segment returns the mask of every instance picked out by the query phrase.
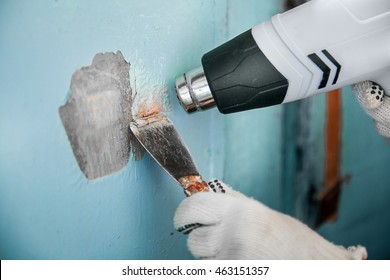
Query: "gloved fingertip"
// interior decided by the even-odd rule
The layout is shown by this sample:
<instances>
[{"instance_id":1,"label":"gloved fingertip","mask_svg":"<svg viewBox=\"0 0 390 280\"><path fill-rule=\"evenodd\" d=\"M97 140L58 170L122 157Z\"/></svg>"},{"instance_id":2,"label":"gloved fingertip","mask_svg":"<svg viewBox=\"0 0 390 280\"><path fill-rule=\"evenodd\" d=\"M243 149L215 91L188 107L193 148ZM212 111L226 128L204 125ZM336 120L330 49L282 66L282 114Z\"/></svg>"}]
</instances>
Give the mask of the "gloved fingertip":
<instances>
[{"instance_id":1,"label":"gloved fingertip","mask_svg":"<svg viewBox=\"0 0 390 280\"><path fill-rule=\"evenodd\" d=\"M217 179L213 179L208 182L209 189L216 193L226 193L226 189L229 187L226 184L221 181Z\"/></svg>"},{"instance_id":2,"label":"gloved fingertip","mask_svg":"<svg viewBox=\"0 0 390 280\"><path fill-rule=\"evenodd\" d=\"M193 230L203 225L199 223L191 223L193 224L189 224L182 226L181 225L178 229L177 227L177 231L184 234L188 234Z\"/></svg>"},{"instance_id":3,"label":"gloved fingertip","mask_svg":"<svg viewBox=\"0 0 390 280\"><path fill-rule=\"evenodd\" d=\"M360 102L360 100L364 95L367 89L368 89L372 86L372 82L367 80L368 81L363 81L352 85L352 90L355 95L358 99Z\"/></svg>"},{"instance_id":4,"label":"gloved fingertip","mask_svg":"<svg viewBox=\"0 0 390 280\"><path fill-rule=\"evenodd\" d=\"M217 192L213 181L210 181L207 183L209 187L209 191L213 191L215 194Z\"/></svg>"},{"instance_id":5,"label":"gloved fingertip","mask_svg":"<svg viewBox=\"0 0 390 280\"><path fill-rule=\"evenodd\" d=\"M365 109L375 109L382 105L384 100L385 94L383 88L379 85L373 82L369 81L363 81L363 82L356 84L354 84L352 88L361 106Z\"/></svg>"},{"instance_id":6,"label":"gloved fingertip","mask_svg":"<svg viewBox=\"0 0 390 280\"><path fill-rule=\"evenodd\" d=\"M362 246L358 245L359 246L352 246L348 248L348 251L350 251L354 260L366 260L368 256L366 248Z\"/></svg>"},{"instance_id":7,"label":"gloved fingertip","mask_svg":"<svg viewBox=\"0 0 390 280\"><path fill-rule=\"evenodd\" d=\"M384 92L383 88L379 85L373 82L370 88L366 89L365 94L366 103L368 107L368 109L373 109L377 108L382 105L384 96Z\"/></svg>"}]
</instances>

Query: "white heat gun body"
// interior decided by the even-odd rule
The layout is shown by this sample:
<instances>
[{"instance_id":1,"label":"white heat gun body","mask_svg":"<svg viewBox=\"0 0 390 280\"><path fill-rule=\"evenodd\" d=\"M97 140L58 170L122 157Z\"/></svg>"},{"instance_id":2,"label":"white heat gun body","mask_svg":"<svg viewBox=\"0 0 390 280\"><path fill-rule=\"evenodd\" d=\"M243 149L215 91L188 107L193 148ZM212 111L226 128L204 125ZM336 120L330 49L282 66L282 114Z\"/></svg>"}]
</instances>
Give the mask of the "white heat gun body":
<instances>
[{"instance_id":1,"label":"white heat gun body","mask_svg":"<svg viewBox=\"0 0 390 280\"><path fill-rule=\"evenodd\" d=\"M223 113L230 113L279 104L301 99L320 93L336 89L366 80L370 80L382 86L386 94L390 94L390 0L313 0L288 11L274 16L268 21L260 24L202 56L202 67L189 71L176 79L176 92L180 102L187 112L195 112L215 106Z\"/></svg>"}]
</instances>

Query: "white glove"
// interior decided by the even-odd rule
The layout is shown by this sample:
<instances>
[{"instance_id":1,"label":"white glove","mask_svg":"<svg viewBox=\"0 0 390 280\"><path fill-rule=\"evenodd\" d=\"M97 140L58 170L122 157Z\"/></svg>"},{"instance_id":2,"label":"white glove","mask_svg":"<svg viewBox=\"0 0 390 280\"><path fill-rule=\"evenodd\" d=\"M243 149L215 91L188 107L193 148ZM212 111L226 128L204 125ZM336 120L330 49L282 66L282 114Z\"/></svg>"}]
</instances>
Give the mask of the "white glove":
<instances>
[{"instance_id":1,"label":"white glove","mask_svg":"<svg viewBox=\"0 0 390 280\"><path fill-rule=\"evenodd\" d=\"M378 133L386 138L390 143L390 98L384 94L384 90L378 85L374 83L369 81L365 81L352 86L353 91L361 106L366 112L369 115L374 119L375 123Z\"/></svg>"},{"instance_id":2,"label":"white glove","mask_svg":"<svg viewBox=\"0 0 390 280\"><path fill-rule=\"evenodd\" d=\"M367 253L364 247L359 246L346 249L342 247L333 245L301 222L289 216L276 212L259 202L233 190L225 184L217 180L209 181L209 192L197 193L184 200L177 209L174 219L174 223L177 230L184 233L189 233L188 246L193 255L197 258L206 259L367 259Z\"/></svg>"}]
</instances>

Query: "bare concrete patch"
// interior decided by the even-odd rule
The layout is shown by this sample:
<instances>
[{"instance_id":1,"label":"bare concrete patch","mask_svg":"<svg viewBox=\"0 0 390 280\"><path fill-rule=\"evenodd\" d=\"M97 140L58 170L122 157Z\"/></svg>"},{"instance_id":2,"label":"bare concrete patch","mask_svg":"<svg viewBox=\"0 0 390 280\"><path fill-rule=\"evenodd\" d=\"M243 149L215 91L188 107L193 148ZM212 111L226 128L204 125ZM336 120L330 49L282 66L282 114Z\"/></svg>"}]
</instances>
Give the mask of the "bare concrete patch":
<instances>
[{"instance_id":1,"label":"bare concrete patch","mask_svg":"<svg viewBox=\"0 0 390 280\"><path fill-rule=\"evenodd\" d=\"M65 105L59 107L59 113L78 164L81 170L88 179L94 179L111 174L123 168L128 162L130 155L130 150L132 149L136 159L140 159L144 151L129 129L129 123L131 122L132 90L130 83L130 65L119 50L116 54L111 52L98 54L94 57L91 66L81 68L73 74L70 87L70 96Z\"/></svg>"}]
</instances>

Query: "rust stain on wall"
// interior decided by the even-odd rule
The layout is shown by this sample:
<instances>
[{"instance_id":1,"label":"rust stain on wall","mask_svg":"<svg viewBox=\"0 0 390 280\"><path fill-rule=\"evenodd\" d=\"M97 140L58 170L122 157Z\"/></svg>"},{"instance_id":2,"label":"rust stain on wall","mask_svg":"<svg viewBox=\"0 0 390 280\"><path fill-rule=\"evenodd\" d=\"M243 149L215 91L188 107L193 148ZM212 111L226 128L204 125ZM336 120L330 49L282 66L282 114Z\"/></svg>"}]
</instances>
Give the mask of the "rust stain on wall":
<instances>
[{"instance_id":1,"label":"rust stain on wall","mask_svg":"<svg viewBox=\"0 0 390 280\"><path fill-rule=\"evenodd\" d=\"M320 203L317 221L317 226L325 222L331 222L335 220L337 216L338 204L341 192L341 187L344 180L340 174L341 154L342 111L341 94L341 90L335 90L327 94L326 109L327 107L327 117L325 131L326 142L325 153L325 188L318 198Z\"/></svg>"},{"instance_id":2,"label":"rust stain on wall","mask_svg":"<svg viewBox=\"0 0 390 280\"><path fill-rule=\"evenodd\" d=\"M326 188L331 188L329 187L335 186L340 179L340 168L341 158L340 154L341 150L341 101L340 90L335 90L337 91L330 92L327 97L327 112L326 135L326 172L325 176L326 180Z\"/></svg>"}]
</instances>

